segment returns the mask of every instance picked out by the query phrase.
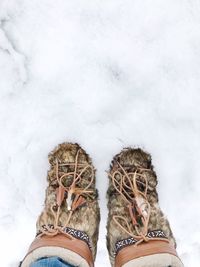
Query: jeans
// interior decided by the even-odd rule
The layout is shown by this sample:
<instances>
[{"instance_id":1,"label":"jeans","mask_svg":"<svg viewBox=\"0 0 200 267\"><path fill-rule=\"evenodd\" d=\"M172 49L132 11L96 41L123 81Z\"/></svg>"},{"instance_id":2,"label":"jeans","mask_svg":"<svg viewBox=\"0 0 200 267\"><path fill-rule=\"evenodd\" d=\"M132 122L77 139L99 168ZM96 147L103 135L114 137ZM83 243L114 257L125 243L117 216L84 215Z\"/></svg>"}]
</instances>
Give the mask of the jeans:
<instances>
[{"instance_id":1,"label":"jeans","mask_svg":"<svg viewBox=\"0 0 200 267\"><path fill-rule=\"evenodd\" d=\"M65 262L61 259L57 257L50 257L48 258L42 258L34 262L29 266L32 267L76 267Z\"/></svg>"}]
</instances>

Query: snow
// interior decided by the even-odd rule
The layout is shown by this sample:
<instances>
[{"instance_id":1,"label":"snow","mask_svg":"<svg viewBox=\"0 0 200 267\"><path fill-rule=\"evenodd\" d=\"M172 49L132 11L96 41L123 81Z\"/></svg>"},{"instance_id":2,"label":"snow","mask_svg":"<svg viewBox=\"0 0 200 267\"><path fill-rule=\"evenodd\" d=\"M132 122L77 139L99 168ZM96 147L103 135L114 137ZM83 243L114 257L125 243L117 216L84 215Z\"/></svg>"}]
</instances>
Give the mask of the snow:
<instances>
[{"instance_id":1,"label":"snow","mask_svg":"<svg viewBox=\"0 0 200 267\"><path fill-rule=\"evenodd\" d=\"M19 0L0 0L0 127L1 131L0 146L1 150L0 163L0 206L1 266L14 267L23 257L35 234L35 222L43 206L46 183L46 173L48 166L47 155L57 144L65 141L78 142L90 154L97 169L97 185L100 192L101 224L96 267L109 266L105 242L107 213L105 193L107 188L107 171L112 157L124 147L131 146L142 147L151 153L159 179L159 188L160 204L169 219L178 244L178 252L186 267L198 267L200 263L200 186L198 169L200 165L200 33L200 4L198 0L121 0L99 1L35 0L31 1Z\"/></svg>"}]
</instances>

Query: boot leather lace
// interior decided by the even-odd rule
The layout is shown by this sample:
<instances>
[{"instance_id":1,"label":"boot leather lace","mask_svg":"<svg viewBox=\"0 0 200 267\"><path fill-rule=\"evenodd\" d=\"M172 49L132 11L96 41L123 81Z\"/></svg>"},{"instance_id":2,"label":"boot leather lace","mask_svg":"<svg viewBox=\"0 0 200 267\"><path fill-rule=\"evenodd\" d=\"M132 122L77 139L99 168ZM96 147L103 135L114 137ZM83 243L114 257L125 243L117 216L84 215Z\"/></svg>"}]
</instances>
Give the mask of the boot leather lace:
<instances>
[{"instance_id":1,"label":"boot leather lace","mask_svg":"<svg viewBox=\"0 0 200 267\"><path fill-rule=\"evenodd\" d=\"M40 233L38 237L44 236L42 235L54 236L60 233L64 234L66 236L70 239L74 239L74 237L66 232L65 229L69 224L69 223L74 211L84 204L86 203L86 196L91 197L91 194L94 193L94 190L88 190L92 184L94 180L94 169L91 165L86 163L84 164L78 163L78 159L80 151L79 149L76 155L74 163L68 163L60 164L56 159L56 179L58 183L59 187L57 188L56 197L56 205L52 205L50 209L54 219L54 224L48 224L48 218L49 216L47 212L47 208L44 209L43 214L39 217L38 222L39 222L42 215L45 222L42 228L41 226ZM67 195L66 202L68 213L68 217L64 225L60 226L59 220L61 213L61 206L63 203L66 194ZM91 173L90 179L85 183L87 184L83 189L78 185L82 182L84 178L82 176L86 171L90 171ZM67 166L74 167L74 171L66 172L59 171L59 167ZM64 181L66 181L70 176L70 180L73 175L73 179L71 185L67 187L64 185Z\"/></svg>"},{"instance_id":2,"label":"boot leather lace","mask_svg":"<svg viewBox=\"0 0 200 267\"><path fill-rule=\"evenodd\" d=\"M169 242L168 239L163 238L159 237L151 238L148 237L148 226L151 212L151 208L150 204L147 199L148 181L144 174L142 174L142 171L151 171L151 169L138 168L133 172L127 172L122 166L119 162L115 162L118 164L119 168L112 173L108 173L109 177L111 177L113 186L116 190L122 197L127 204L127 206L131 219L131 224L125 217L117 215L113 215L113 219L116 224L124 231L130 236L136 240L135 246L136 246L143 242L147 242L150 240L156 240ZM133 230L132 232L131 227L132 225L135 230L136 234L133 234ZM143 191L139 189L138 184L143 187ZM125 226L122 225L122 220L125 224Z\"/></svg>"}]
</instances>

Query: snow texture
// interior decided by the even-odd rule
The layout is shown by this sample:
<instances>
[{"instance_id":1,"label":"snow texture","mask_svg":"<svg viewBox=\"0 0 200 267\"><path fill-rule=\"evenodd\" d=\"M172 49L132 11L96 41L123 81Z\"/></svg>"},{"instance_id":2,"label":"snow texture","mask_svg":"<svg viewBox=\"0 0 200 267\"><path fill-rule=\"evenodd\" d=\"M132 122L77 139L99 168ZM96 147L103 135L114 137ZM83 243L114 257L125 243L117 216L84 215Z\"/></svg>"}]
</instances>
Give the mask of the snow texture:
<instances>
[{"instance_id":1,"label":"snow texture","mask_svg":"<svg viewBox=\"0 0 200 267\"><path fill-rule=\"evenodd\" d=\"M178 252L186 267L198 267L200 263L200 185L199 176L200 154L200 2L196 0L112 0L108 1L94 0L56 0L0 0L0 127L1 131L0 182L0 241L1 267L14 267L23 257L35 234L35 221L43 206L46 183L46 172L48 167L47 154L59 143L66 141L79 142L91 156L97 169L97 185L100 192L100 199L102 219L96 267L109 266L105 237L107 213L105 193L107 188L107 171L112 157L124 147L130 146L143 148L151 153L159 181L160 205L168 217L177 240Z\"/></svg>"}]
</instances>

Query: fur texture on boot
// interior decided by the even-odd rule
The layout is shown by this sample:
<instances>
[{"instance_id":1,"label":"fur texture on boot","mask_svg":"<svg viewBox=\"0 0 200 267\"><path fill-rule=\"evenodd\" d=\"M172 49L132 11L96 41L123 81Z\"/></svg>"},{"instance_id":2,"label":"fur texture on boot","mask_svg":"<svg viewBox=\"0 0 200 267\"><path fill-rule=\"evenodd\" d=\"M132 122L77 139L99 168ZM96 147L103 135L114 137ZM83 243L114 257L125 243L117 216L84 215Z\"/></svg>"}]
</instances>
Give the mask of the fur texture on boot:
<instances>
[{"instance_id":1,"label":"fur texture on boot","mask_svg":"<svg viewBox=\"0 0 200 267\"><path fill-rule=\"evenodd\" d=\"M156 190L157 182L157 177L151 162L151 156L147 153L140 149L127 148L122 150L121 152L115 156L111 164L109 174L109 186L107 194L108 200L108 206L109 212L107 226L107 246L112 266L134 266L141 267L146 266L165 267L169 266L174 267L179 267L183 265L177 256L169 253L162 260L161 257L156 258L156 253L154 250L154 260L150 255L146 255L148 249L144 249L144 255L140 255L140 250L145 245L153 244L154 246L158 241L167 246L167 241L175 252L176 243L167 219L161 210L158 203L158 195ZM135 253L137 247L137 254L131 262L131 255L129 260L126 264L119 265L116 261L116 256L126 248Z\"/></svg>"},{"instance_id":2,"label":"fur texture on boot","mask_svg":"<svg viewBox=\"0 0 200 267\"><path fill-rule=\"evenodd\" d=\"M93 262L96 256L96 251L100 218L100 214L98 202L98 196L95 184L95 171L91 159L83 149L78 144L64 143L57 146L49 155L50 169L47 176L48 184L46 191L45 206L43 211L39 217L37 223L37 230L36 241L46 237L53 240L60 235L64 236L68 240L72 239L84 241L91 252ZM79 266L88 266L81 257L69 249L47 245L47 247L40 247L31 251L26 257L22 266L29 266L28 264L34 260L42 256L59 256L70 263Z\"/></svg>"}]
</instances>

